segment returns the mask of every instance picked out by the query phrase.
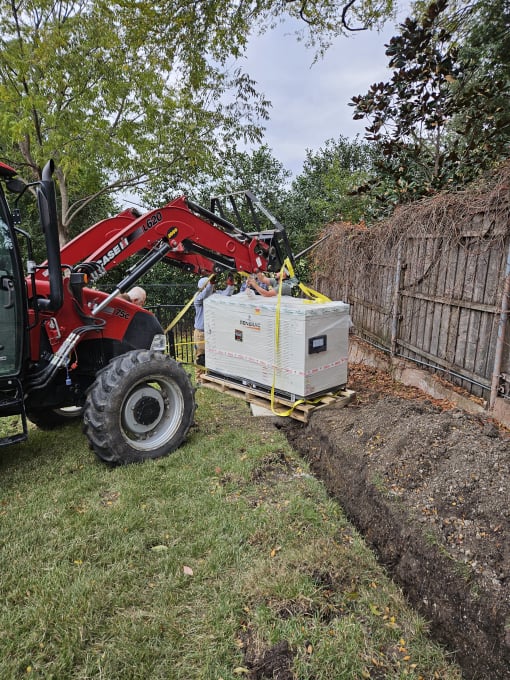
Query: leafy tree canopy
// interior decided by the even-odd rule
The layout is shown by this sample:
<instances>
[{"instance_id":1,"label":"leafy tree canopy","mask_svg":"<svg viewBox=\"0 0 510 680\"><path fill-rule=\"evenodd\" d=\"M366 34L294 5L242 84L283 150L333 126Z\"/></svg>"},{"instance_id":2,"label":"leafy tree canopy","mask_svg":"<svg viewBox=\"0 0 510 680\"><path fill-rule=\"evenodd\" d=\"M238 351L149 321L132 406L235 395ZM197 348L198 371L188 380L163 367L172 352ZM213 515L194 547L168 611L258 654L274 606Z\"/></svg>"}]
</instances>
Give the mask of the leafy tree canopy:
<instances>
[{"instance_id":1,"label":"leafy tree canopy","mask_svg":"<svg viewBox=\"0 0 510 680\"><path fill-rule=\"evenodd\" d=\"M393 0L352 0L344 4L333 0L239 2L217 0L140 3L133 0L42 0L17 3L0 0L0 153L28 182L38 178L47 158L54 158L61 202L61 240L67 240L70 224L89 202L102 193L148 185L155 178L164 178L168 187L215 167L219 151L240 141L259 141L269 104L256 90L254 82L240 69L229 70L229 59L241 55L251 31L266 28L287 15L300 18L311 43L325 47L333 36L350 31L350 21L369 26L379 25L392 12Z\"/></svg>"},{"instance_id":2,"label":"leafy tree canopy","mask_svg":"<svg viewBox=\"0 0 510 680\"><path fill-rule=\"evenodd\" d=\"M368 178L373 166L373 156L369 145L356 139L353 141L341 136L337 140L331 139L326 141L323 147L316 152L308 150L302 172L295 178L288 193L284 213L284 220L297 253L313 244L323 225L333 220L344 220L356 223L364 218L368 207L368 199L355 193L356 187L365 182Z\"/></svg>"},{"instance_id":3,"label":"leafy tree canopy","mask_svg":"<svg viewBox=\"0 0 510 680\"><path fill-rule=\"evenodd\" d=\"M213 197L219 197L248 190L254 193L261 202L271 211L276 213L281 209L284 193L291 176L291 172L285 169L282 163L273 156L271 149L264 143L253 151L242 151L232 148L221 154L219 166L212 177L203 178L201 183L194 182L193 188L199 202L207 206Z\"/></svg>"},{"instance_id":4,"label":"leafy tree canopy","mask_svg":"<svg viewBox=\"0 0 510 680\"><path fill-rule=\"evenodd\" d=\"M175 5L158 15L158 8L144 3L60 2L15 5L0 0L0 98L2 113L0 117L0 145L2 157L17 168L28 181L38 178L41 167L49 156L54 157L61 200L62 239L66 238L70 222L89 201L108 189L144 184L153 175L165 175L170 182L212 162L218 144L241 138L254 140L260 137L259 119L266 118L267 102L257 95L249 78L240 71L229 73L201 57L199 31L188 29L190 4ZM167 27L161 25L161 16L173 17ZM231 101L227 103L223 95L228 90L234 92ZM85 198L72 204L71 197L81 194Z\"/></svg>"},{"instance_id":5,"label":"leafy tree canopy","mask_svg":"<svg viewBox=\"0 0 510 680\"><path fill-rule=\"evenodd\" d=\"M381 155L373 187L388 209L395 203L409 201L447 186L463 186L508 153L510 134L510 116L506 103L510 94L510 54L509 45L510 11L505 0L498 0L490 6L480 0L469 4L438 0L429 5L418 18L409 18L400 26L401 33L391 39L386 51L393 74L391 81L372 84L367 94L352 98L356 119L367 118L369 122L365 137L379 148Z\"/></svg>"}]
</instances>

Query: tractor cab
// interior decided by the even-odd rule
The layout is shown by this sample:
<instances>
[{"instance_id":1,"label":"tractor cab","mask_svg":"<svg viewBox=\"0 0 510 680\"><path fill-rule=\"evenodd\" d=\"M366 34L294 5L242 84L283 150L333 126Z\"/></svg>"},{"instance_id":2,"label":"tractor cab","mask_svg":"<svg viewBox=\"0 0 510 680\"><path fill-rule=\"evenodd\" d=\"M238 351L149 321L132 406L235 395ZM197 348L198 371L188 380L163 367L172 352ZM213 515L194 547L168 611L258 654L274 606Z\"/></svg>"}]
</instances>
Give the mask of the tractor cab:
<instances>
[{"instance_id":1,"label":"tractor cab","mask_svg":"<svg viewBox=\"0 0 510 680\"><path fill-rule=\"evenodd\" d=\"M14 180L15 170L0 162L0 403L2 407L2 416L22 415L24 421L24 410L22 380L22 374L28 341L27 334L26 285L12 217L4 192L4 184L8 187ZM0 446L26 439L26 426L24 422L23 433L0 438Z\"/></svg>"}]
</instances>

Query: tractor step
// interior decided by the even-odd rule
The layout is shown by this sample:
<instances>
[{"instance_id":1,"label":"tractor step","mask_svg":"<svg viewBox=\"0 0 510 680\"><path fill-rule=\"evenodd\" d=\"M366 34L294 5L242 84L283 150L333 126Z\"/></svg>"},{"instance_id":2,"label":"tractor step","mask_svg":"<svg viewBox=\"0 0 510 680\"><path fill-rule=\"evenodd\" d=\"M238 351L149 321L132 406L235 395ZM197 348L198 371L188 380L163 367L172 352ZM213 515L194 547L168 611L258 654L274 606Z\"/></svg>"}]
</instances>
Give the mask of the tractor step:
<instances>
[{"instance_id":1,"label":"tractor step","mask_svg":"<svg viewBox=\"0 0 510 680\"><path fill-rule=\"evenodd\" d=\"M8 385L2 384L0 392L0 422L2 426L0 429L0 447L7 446L25 441L28 437L28 428L22 387L19 379L9 379Z\"/></svg>"},{"instance_id":2,"label":"tractor step","mask_svg":"<svg viewBox=\"0 0 510 680\"><path fill-rule=\"evenodd\" d=\"M7 436L0 438L0 447L8 446L14 444L23 442L27 440L28 436L27 432L20 432L15 434Z\"/></svg>"}]
</instances>

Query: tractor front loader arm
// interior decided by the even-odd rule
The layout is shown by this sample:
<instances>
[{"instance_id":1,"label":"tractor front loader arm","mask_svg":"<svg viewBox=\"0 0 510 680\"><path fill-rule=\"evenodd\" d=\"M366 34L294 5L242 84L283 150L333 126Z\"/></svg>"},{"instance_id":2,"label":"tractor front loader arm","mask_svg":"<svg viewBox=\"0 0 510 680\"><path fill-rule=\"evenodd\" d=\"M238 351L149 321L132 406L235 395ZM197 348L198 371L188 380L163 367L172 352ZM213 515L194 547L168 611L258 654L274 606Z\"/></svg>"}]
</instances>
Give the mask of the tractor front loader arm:
<instances>
[{"instance_id":1,"label":"tractor front loader arm","mask_svg":"<svg viewBox=\"0 0 510 680\"><path fill-rule=\"evenodd\" d=\"M162 244L166 244L164 256L157 259L197 274L210 273L215 271L232 270L251 272L257 269L265 271L275 255L271 233L248 234L234 227L228 229L229 223L218 217L216 224L193 211L185 197L179 197L165 206L141 215L129 210L122 212L91 227L64 246L61 252L62 262L76 271L87 274L88 280L93 282L131 256L137 254L149 254L155 250L161 251ZM208 217L213 215L204 210Z\"/></svg>"}]
</instances>

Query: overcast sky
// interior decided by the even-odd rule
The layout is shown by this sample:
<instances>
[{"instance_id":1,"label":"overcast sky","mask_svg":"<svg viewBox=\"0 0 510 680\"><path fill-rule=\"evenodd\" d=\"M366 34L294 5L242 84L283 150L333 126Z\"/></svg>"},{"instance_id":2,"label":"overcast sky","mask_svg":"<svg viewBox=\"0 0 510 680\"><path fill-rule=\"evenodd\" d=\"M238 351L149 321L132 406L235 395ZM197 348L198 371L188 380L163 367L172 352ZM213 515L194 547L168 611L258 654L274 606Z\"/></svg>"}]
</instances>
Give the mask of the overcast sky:
<instances>
[{"instance_id":1,"label":"overcast sky","mask_svg":"<svg viewBox=\"0 0 510 680\"><path fill-rule=\"evenodd\" d=\"M306 48L303 42L299 43L289 28L282 26L261 36L254 36L249 45L244 68L257 83L257 88L273 103L270 112L271 119L266 125L266 142L273 152L274 157L296 176L301 171L307 148L317 152L328 138L338 139L340 134L353 140L358 133L362 138L366 121L353 121L353 108L347 105L352 96L366 93L372 83L388 79L392 72L387 68L388 59L385 54L385 46L393 35L399 33L394 23L389 23L382 32L353 32L352 36L339 38L320 61L313 65L313 51ZM401 12L397 22L402 22L406 14Z\"/></svg>"},{"instance_id":2,"label":"overcast sky","mask_svg":"<svg viewBox=\"0 0 510 680\"><path fill-rule=\"evenodd\" d=\"M337 139L342 135L353 140L358 133L362 139L366 120L353 121L353 108L347 105L353 96L366 93L372 83L388 79L392 72L387 68L388 60L385 54L385 46L393 35L399 34L397 25L407 17L410 0L401 0L401 9L396 20L388 23L383 32L353 32L350 36L339 38L322 59L313 64L314 51L306 48L303 42L298 42L291 25L283 25L261 36L255 34L249 42L246 58L242 60L243 69L257 82L257 87L272 103L264 141L272 150L273 155L294 177L301 172L307 149L318 151L328 139ZM123 197L123 201L141 207L139 201L128 194Z\"/></svg>"}]
</instances>

